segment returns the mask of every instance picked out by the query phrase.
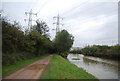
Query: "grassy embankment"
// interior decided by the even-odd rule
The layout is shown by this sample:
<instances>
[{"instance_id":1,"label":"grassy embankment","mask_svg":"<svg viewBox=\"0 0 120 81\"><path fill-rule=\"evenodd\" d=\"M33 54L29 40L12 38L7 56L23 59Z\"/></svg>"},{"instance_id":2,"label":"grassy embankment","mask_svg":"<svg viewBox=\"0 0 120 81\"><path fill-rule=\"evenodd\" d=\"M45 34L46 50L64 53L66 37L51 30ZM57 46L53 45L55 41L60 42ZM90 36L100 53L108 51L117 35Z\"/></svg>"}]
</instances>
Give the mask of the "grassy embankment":
<instances>
[{"instance_id":1,"label":"grassy embankment","mask_svg":"<svg viewBox=\"0 0 120 81\"><path fill-rule=\"evenodd\" d=\"M44 55L43 55L30 59L23 60L11 65L6 65L1 67L3 68L2 71L2 77L4 77L14 72L19 69L20 69L25 66L31 63L41 59L45 57L46 56L48 55L46 54Z\"/></svg>"},{"instance_id":2,"label":"grassy embankment","mask_svg":"<svg viewBox=\"0 0 120 81\"><path fill-rule=\"evenodd\" d=\"M43 73L40 78L41 79L97 79L95 77L85 71L81 68L78 68L76 65L72 64L71 63L60 56L58 55L54 55L51 60L49 64L45 69Z\"/></svg>"}]
</instances>

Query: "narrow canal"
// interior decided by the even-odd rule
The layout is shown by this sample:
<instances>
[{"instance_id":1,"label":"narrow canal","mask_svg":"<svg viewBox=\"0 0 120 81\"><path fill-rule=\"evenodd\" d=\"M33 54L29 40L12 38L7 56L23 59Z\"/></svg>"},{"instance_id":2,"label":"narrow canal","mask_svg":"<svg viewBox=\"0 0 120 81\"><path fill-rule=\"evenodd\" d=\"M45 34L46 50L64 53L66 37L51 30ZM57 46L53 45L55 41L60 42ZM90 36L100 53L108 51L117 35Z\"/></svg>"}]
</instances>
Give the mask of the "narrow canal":
<instances>
[{"instance_id":1,"label":"narrow canal","mask_svg":"<svg viewBox=\"0 0 120 81\"><path fill-rule=\"evenodd\" d=\"M89 56L85 56L81 54L69 54L68 57L67 57L70 62L76 65L81 68L82 68L87 71L87 72L91 74L99 79L118 79L118 61L114 60L113 60L102 58ZM73 60L73 58L79 58L79 60Z\"/></svg>"}]
</instances>

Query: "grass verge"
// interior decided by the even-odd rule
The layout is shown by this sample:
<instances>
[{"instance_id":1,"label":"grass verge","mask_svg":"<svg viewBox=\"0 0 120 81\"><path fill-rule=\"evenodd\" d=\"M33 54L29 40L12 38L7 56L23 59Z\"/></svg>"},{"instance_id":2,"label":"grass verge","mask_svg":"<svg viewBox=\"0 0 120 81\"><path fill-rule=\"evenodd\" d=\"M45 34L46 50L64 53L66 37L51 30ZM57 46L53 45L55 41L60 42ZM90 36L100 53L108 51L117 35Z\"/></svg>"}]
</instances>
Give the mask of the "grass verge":
<instances>
[{"instance_id":1,"label":"grass verge","mask_svg":"<svg viewBox=\"0 0 120 81\"><path fill-rule=\"evenodd\" d=\"M95 77L85 71L81 68L78 68L76 65L72 64L71 63L60 56L58 55L54 55L50 61L50 62L43 72L40 78L41 79L97 79Z\"/></svg>"},{"instance_id":2,"label":"grass verge","mask_svg":"<svg viewBox=\"0 0 120 81\"><path fill-rule=\"evenodd\" d=\"M22 68L22 67L26 67L25 66L32 63L45 57L46 56L48 55L46 54L44 55L43 55L36 57L32 59L23 60L11 65L2 66L2 76L3 78L8 75Z\"/></svg>"}]
</instances>

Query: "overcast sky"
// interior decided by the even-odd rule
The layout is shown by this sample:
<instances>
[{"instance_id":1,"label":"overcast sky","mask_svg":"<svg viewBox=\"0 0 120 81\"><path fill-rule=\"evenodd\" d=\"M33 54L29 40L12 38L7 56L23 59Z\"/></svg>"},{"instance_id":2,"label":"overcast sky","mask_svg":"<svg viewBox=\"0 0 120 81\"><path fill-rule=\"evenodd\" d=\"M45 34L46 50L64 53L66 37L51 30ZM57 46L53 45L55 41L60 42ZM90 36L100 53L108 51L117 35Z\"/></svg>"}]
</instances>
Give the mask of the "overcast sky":
<instances>
[{"instance_id":1,"label":"overcast sky","mask_svg":"<svg viewBox=\"0 0 120 81\"><path fill-rule=\"evenodd\" d=\"M50 29L50 33L51 39L53 39L55 35L55 31L51 30L56 28L55 27L53 24L54 20L53 19L54 16L57 16L58 12L61 17L64 17L63 21L60 22L64 24L65 25L60 27L61 31L63 29L69 30L67 31L74 36L74 42L73 47L83 47L89 44L90 45L96 44L105 45L113 45L118 43L118 0L34 0L34 2L29 0L24 1L22 0L3 0L2 3L2 8L4 11L3 16L6 16L12 21L16 20L17 21L23 26L27 26L27 22L24 22L24 19L29 17L25 15L25 12L29 12L32 9L34 13L38 13L38 17L33 16L33 19L37 19L38 18L43 21L45 21L48 25Z\"/></svg>"}]
</instances>

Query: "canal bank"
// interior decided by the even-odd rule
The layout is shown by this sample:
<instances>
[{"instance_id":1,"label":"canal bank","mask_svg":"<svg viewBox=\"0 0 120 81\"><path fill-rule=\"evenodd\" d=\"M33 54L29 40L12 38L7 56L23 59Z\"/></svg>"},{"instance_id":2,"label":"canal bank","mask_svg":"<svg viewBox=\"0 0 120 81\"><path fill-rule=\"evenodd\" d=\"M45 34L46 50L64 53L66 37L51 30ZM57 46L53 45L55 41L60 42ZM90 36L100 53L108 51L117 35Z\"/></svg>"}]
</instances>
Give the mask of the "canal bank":
<instances>
[{"instance_id":1,"label":"canal bank","mask_svg":"<svg viewBox=\"0 0 120 81\"><path fill-rule=\"evenodd\" d=\"M99 81L95 78L97 77L95 77L81 68L79 68L75 65L71 63L70 62L59 55L53 55L53 56L47 67L44 71L40 78L41 79L94 79L94 81Z\"/></svg>"},{"instance_id":2,"label":"canal bank","mask_svg":"<svg viewBox=\"0 0 120 81\"><path fill-rule=\"evenodd\" d=\"M82 68L88 72L89 73L93 75L99 79L118 79L118 71L119 73L118 68L118 61L114 60L113 60L102 58L89 56L85 56L81 54L69 54L67 58L70 62L74 64L80 68ZM72 60L72 58L78 58L81 60Z\"/></svg>"}]
</instances>

